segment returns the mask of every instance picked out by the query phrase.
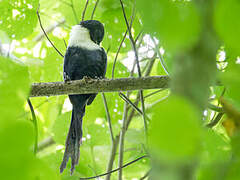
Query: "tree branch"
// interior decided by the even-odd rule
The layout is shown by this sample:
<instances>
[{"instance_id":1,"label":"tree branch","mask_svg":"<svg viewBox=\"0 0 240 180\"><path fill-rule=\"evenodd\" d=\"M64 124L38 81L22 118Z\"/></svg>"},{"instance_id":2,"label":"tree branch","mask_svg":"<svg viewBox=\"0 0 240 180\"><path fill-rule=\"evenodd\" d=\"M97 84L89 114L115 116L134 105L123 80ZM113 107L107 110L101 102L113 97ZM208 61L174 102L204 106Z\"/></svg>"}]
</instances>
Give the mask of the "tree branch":
<instances>
[{"instance_id":1,"label":"tree branch","mask_svg":"<svg viewBox=\"0 0 240 180\"><path fill-rule=\"evenodd\" d=\"M168 86L170 79L168 76L150 76L152 77L133 78L129 78L111 79L113 80L107 79L89 79L83 78L85 79L80 80L65 82L60 82L38 83L33 83L32 86L32 90L30 94L30 97L44 96L52 96L68 94L85 94L103 92L129 91L136 90L164 88L168 88Z\"/></svg>"},{"instance_id":2,"label":"tree branch","mask_svg":"<svg viewBox=\"0 0 240 180\"><path fill-rule=\"evenodd\" d=\"M38 18L40 26L44 34L50 43L53 47L58 53L60 56L65 57L63 55L55 46L51 41L49 38L42 25L41 20L39 13L40 3L38 7L36 14L37 13Z\"/></svg>"},{"instance_id":3,"label":"tree branch","mask_svg":"<svg viewBox=\"0 0 240 180\"><path fill-rule=\"evenodd\" d=\"M99 175L91 177L84 178L80 178L80 180L91 179L93 179L104 176L108 174L113 173L120 170L121 169L122 169L140 160L144 158L150 157L147 155L143 155L145 156L142 156L126 164L119 168L117 168L109 172Z\"/></svg>"}]
</instances>

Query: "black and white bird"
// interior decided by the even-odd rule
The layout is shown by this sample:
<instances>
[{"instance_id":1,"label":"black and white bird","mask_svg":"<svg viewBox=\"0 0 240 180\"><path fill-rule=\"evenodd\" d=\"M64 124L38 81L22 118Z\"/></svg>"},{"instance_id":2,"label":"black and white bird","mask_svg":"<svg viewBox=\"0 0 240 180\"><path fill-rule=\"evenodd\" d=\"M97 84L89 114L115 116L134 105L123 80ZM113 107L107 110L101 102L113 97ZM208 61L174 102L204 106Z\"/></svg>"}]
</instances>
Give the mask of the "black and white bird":
<instances>
[{"instance_id":1,"label":"black and white bird","mask_svg":"<svg viewBox=\"0 0 240 180\"><path fill-rule=\"evenodd\" d=\"M80 24L73 26L70 35L70 37L66 53L64 57L64 65L63 69L64 73L64 81L73 80L77 80L85 78L83 77L94 78L102 78L105 76L107 64L107 57L104 49L100 47L100 43L103 39L104 35L104 26L99 21L93 20L88 20L86 21L82 21ZM97 94L81 94L77 95L69 95L69 99L73 106L72 111L71 123L65 145L65 150L63 160L60 169L61 173L66 167L69 157L71 158L71 174L73 173L76 165L78 164L80 152L80 147L82 136L82 120L85 113L85 109L86 105L90 105L93 101Z\"/></svg>"}]
</instances>

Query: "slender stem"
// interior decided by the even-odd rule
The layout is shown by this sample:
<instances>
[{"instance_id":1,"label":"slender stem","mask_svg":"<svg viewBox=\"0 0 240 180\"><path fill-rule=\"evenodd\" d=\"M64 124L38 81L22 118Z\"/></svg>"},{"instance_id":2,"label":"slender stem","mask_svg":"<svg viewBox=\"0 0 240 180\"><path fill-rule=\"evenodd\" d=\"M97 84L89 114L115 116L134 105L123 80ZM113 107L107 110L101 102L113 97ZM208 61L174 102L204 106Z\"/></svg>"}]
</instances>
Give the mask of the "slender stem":
<instances>
[{"instance_id":1,"label":"slender stem","mask_svg":"<svg viewBox=\"0 0 240 180\"><path fill-rule=\"evenodd\" d=\"M89 0L86 0L85 6L83 11L82 14L82 21L84 21L84 19L87 7L88 6Z\"/></svg>"},{"instance_id":2,"label":"slender stem","mask_svg":"<svg viewBox=\"0 0 240 180\"><path fill-rule=\"evenodd\" d=\"M104 93L102 93L102 97L104 104L106 114L108 122L110 134L111 136L112 143L114 143L114 139L112 127L110 115L108 107L106 98Z\"/></svg>"},{"instance_id":3,"label":"slender stem","mask_svg":"<svg viewBox=\"0 0 240 180\"><path fill-rule=\"evenodd\" d=\"M42 141L38 143L38 148L37 152L39 152L48 147L54 144L55 144L55 142L52 137L49 137L47 138Z\"/></svg>"},{"instance_id":4,"label":"slender stem","mask_svg":"<svg viewBox=\"0 0 240 180\"><path fill-rule=\"evenodd\" d=\"M152 36L151 38L154 43L155 49L155 50L157 53L159 57L160 61L161 64L166 74L169 75L169 72L167 67L161 54L159 50L159 48L154 38Z\"/></svg>"},{"instance_id":5,"label":"slender stem","mask_svg":"<svg viewBox=\"0 0 240 180\"><path fill-rule=\"evenodd\" d=\"M124 101L131 105L131 107L135 110L141 115L143 115L143 113L130 99L122 93L120 91L119 95ZM149 122L150 120L150 119L146 114L145 116L147 120L148 119ZM127 109L129 109L128 107Z\"/></svg>"},{"instance_id":6,"label":"slender stem","mask_svg":"<svg viewBox=\"0 0 240 180\"><path fill-rule=\"evenodd\" d=\"M134 112L133 108L129 114L127 122L126 128L127 130L129 126L131 122L131 121L135 114L135 110ZM151 61L151 63L149 64L145 74L143 75L145 76L149 76L153 67L153 65L155 61ZM134 104L137 106L140 100L140 92L138 92L136 100Z\"/></svg>"},{"instance_id":7,"label":"slender stem","mask_svg":"<svg viewBox=\"0 0 240 180\"><path fill-rule=\"evenodd\" d=\"M118 56L119 53L121 49L123 43L126 37L128 31L126 30L122 39L119 46L115 56L113 65L112 70L112 80L114 78L114 74L116 63Z\"/></svg>"},{"instance_id":8,"label":"slender stem","mask_svg":"<svg viewBox=\"0 0 240 180\"><path fill-rule=\"evenodd\" d=\"M55 28L65 24L66 20L65 22L65 19L61 19L58 23L56 20L56 22L45 29L45 32L48 34L52 32ZM36 36L33 40L33 41L38 42L42 40L45 36L43 32L40 32L42 33L38 33L40 34Z\"/></svg>"},{"instance_id":9,"label":"slender stem","mask_svg":"<svg viewBox=\"0 0 240 180\"><path fill-rule=\"evenodd\" d=\"M131 32L131 28L128 23L125 11L124 6L122 2L122 0L120 0L120 2L122 9L123 14L125 21L129 34L130 41L132 46L133 52L134 50L135 58L136 62L138 71L138 76L140 77L142 76L139 62L138 55L136 47L136 44L134 40ZM147 123L145 115L145 106L144 101L143 92L144 91L140 90L140 99L142 108L143 116L144 126L146 138L147 136L147 132L148 130Z\"/></svg>"},{"instance_id":10,"label":"slender stem","mask_svg":"<svg viewBox=\"0 0 240 180\"><path fill-rule=\"evenodd\" d=\"M124 164L124 165L109 172L101 174L97 176L90 177L84 178L80 178L80 180L93 179L101 177L106 175L110 173L113 173L122 169L140 160L144 158L148 158L150 156L146 155L144 155L134 160L129 162L129 163Z\"/></svg>"},{"instance_id":11,"label":"slender stem","mask_svg":"<svg viewBox=\"0 0 240 180\"><path fill-rule=\"evenodd\" d=\"M122 99L133 107L133 109L135 109L138 113L142 115L142 111L130 100L127 96L120 92L119 95Z\"/></svg>"},{"instance_id":12,"label":"slender stem","mask_svg":"<svg viewBox=\"0 0 240 180\"><path fill-rule=\"evenodd\" d=\"M67 48L67 44L65 40L66 39L63 39L65 47L66 48Z\"/></svg>"},{"instance_id":13,"label":"slender stem","mask_svg":"<svg viewBox=\"0 0 240 180\"><path fill-rule=\"evenodd\" d=\"M120 0L120 2L122 9L123 14L125 21L129 34L129 36L133 50L135 54L135 57L138 69L138 74L140 78L141 76L141 72L139 63L138 59L138 55L135 42L132 35L130 26L127 20L127 19L123 3L122 4L122 0Z\"/></svg>"},{"instance_id":14,"label":"slender stem","mask_svg":"<svg viewBox=\"0 0 240 180\"><path fill-rule=\"evenodd\" d=\"M147 96L144 96L145 99L151 96L163 91L164 90L166 89L161 89L156 91L155 91L146 95Z\"/></svg>"},{"instance_id":15,"label":"slender stem","mask_svg":"<svg viewBox=\"0 0 240 180\"><path fill-rule=\"evenodd\" d=\"M77 15L73 4L73 0L71 0L71 5L70 5L72 9L76 23L78 24L79 23Z\"/></svg>"},{"instance_id":16,"label":"slender stem","mask_svg":"<svg viewBox=\"0 0 240 180\"><path fill-rule=\"evenodd\" d=\"M123 37L121 41L116 54L115 57L112 70L112 78L113 80L114 76L115 67L118 55L121 49L123 43L126 38L127 32L128 34L128 28L125 32ZM130 27L131 29L134 20L135 14L135 6L133 6L132 15L131 16L130 23Z\"/></svg>"},{"instance_id":17,"label":"slender stem","mask_svg":"<svg viewBox=\"0 0 240 180\"><path fill-rule=\"evenodd\" d=\"M139 180L143 180L147 178L149 175L151 170L149 170L144 176L139 179Z\"/></svg>"},{"instance_id":18,"label":"slender stem","mask_svg":"<svg viewBox=\"0 0 240 180\"><path fill-rule=\"evenodd\" d=\"M94 15L95 12L99 2L99 0L97 0L95 4L94 8L91 15L91 21L93 19Z\"/></svg>"},{"instance_id":19,"label":"slender stem","mask_svg":"<svg viewBox=\"0 0 240 180\"><path fill-rule=\"evenodd\" d=\"M96 171L92 166L88 164L88 167L92 170L95 175L96 176L97 176L97 172Z\"/></svg>"},{"instance_id":20,"label":"slender stem","mask_svg":"<svg viewBox=\"0 0 240 180\"><path fill-rule=\"evenodd\" d=\"M219 112L224 112L224 109L221 107L214 105L210 103L208 103L208 108L214 111Z\"/></svg>"},{"instance_id":21,"label":"slender stem","mask_svg":"<svg viewBox=\"0 0 240 180\"><path fill-rule=\"evenodd\" d=\"M119 135L117 135L114 140L114 143L112 145L110 158L108 164L107 172L108 172L112 171L113 165L115 158L116 153L119 142ZM109 173L108 175L107 173L106 180L110 180L111 176L111 173Z\"/></svg>"},{"instance_id":22,"label":"slender stem","mask_svg":"<svg viewBox=\"0 0 240 180\"><path fill-rule=\"evenodd\" d=\"M124 108L122 123L122 128L120 134L120 138L119 153L119 157L118 166L119 168L122 167L123 163L124 146L124 142L126 129L126 123L128 111L127 108L127 104L125 101ZM118 175L118 179L121 180L122 180L122 169L119 169ZM128 93L127 91L127 95L128 97Z\"/></svg>"},{"instance_id":23,"label":"slender stem","mask_svg":"<svg viewBox=\"0 0 240 180\"><path fill-rule=\"evenodd\" d=\"M139 39L143 32L143 30L141 30L138 34L136 38L135 39L135 43L136 43L138 39Z\"/></svg>"},{"instance_id":24,"label":"slender stem","mask_svg":"<svg viewBox=\"0 0 240 180\"><path fill-rule=\"evenodd\" d=\"M220 121L224 114L225 113L222 112L218 113L218 114L215 118L215 119L211 121L211 122L206 125L206 127L211 128L218 124L219 120Z\"/></svg>"},{"instance_id":25,"label":"slender stem","mask_svg":"<svg viewBox=\"0 0 240 180\"><path fill-rule=\"evenodd\" d=\"M93 160L93 166L96 170L97 165L95 159L94 150L94 146L92 146L90 147L92 162ZM96 175L96 172L95 173Z\"/></svg>"},{"instance_id":26,"label":"slender stem","mask_svg":"<svg viewBox=\"0 0 240 180\"><path fill-rule=\"evenodd\" d=\"M42 25L41 20L39 13L40 3L38 7L36 14L37 13L38 18L40 26L44 34L50 43L53 47L58 53L60 56L64 57L62 54L55 46L51 41L49 38Z\"/></svg>"},{"instance_id":27,"label":"slender stem","mask_svg":"<svg viewBox=\"0 0 240 180\"><path fill-rule=\"evenodd\" d=\"M33 124L34 125L35 133L35 139L34 150L34 154L36 154L38 150L38 128L37 121L34 109L31 102L29 98L28 97L27 101L31 111Z\"/></svg>"}]
</instances>

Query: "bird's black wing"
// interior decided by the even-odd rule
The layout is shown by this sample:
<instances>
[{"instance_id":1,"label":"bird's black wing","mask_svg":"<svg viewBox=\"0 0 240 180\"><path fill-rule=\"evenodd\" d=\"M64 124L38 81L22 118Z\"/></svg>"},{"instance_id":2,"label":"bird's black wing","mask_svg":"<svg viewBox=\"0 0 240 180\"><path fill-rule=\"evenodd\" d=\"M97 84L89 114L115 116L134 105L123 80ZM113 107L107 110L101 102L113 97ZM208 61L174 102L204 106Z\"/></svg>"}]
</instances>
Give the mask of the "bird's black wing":
<instances>
[{"instance_id":1,"label":"bird's black wing","mask_svg":"<svg viewBox=\"0 0 240 180\"><path fill-rule=\"evenodd\" d=\"M107 65L107 56L104 49L102 48L101 47L101 51L100 51L102 59L101 58L102 64L101 62L102 66L101 64L102 70L102 74L101 72L98 76L101 78L105 78L106 71ZM90 105L93 101L95 98L97 94L92 94L89 98L87 104L88 105Z\"/></svg>"}]
</instances>

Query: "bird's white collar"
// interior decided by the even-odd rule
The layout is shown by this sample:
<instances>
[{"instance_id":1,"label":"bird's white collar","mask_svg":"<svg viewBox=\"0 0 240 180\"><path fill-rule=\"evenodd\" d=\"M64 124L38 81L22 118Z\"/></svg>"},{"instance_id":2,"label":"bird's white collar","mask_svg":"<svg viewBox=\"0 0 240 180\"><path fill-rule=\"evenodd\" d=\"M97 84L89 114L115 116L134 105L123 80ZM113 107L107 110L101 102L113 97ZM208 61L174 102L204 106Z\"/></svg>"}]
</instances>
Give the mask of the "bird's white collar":
<instances>
[{"instance_id":1,"label":"bird's white collar","mask_svg":"<svg viewBox=\"0 0 240 180\"><path fill-rule=\"evenodd\" d=\"M80 25L74 25L76 26L72 26L72 29L70 33L70 39L69 37L68 47L80 47L84 48L88 50L96 50L101 49L100 46L93 42L90 37L89 30L87 28L83 27Z\"/></svg>"}]
</instances>

